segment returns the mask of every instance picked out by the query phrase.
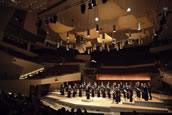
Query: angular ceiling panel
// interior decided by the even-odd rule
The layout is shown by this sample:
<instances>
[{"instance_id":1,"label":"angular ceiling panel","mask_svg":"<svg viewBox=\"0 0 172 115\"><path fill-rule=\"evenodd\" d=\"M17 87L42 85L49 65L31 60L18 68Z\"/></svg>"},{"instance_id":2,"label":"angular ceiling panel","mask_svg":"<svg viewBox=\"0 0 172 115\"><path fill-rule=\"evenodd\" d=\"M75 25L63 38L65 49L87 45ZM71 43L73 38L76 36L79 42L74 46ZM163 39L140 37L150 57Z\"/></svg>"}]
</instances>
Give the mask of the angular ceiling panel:
<instances>
[{"instance_id":1,"label":"angular ceiling panel","mask_svg":"<svg viewBox=\"0 0 172 115\"><path fill-rule=\"evenodd\" d=\"M103 41L105 42L104 43L112 42L112 37L105 33L105 39L103 40L103 38L102 40L103 34L100 34L100 37L97 38L97 42L99 43L103 43Z\"/></svg>"},{"instance_id":2,"label":"angular ceiling panel","mask_svg":"<svg viewBox=\"0 0 172 115\"><path fill-rule=\"evenodd\" d=\"M138 22L137 18L133 15L131 14L129 15L119 17L117 24L117 29L120 30L124 30L133 28L137 28Z\"/></svg>"},{"instance_id":3,"label":"angular ceiling panel","mask_svg":"<svg viewBox=\"0 0 172 115\"><path fill-rule=\"evenodd\" d=\"M67 26L63 24L59 23L61 22L56 22L55 24L51 23L49 23L50 28L55 32L60 33L62 33L70 31L74 29L73 27Z\"/></svg>"},{"instance_id":4,"label":"angular ceiling panel","mask_svg":"<svg viewBox=\"0 0 172 115\"><path fill-rule=\"evenodd\" d=\"M76 43L75 36L74 34L69 34L69 42L72 43ZM67 41L67 32L63 33L60 33L59 36L60 36L62 40Z\"/></svg>"},{"instance_id":5,"label":"angular ceiling panel","mask_svg":"<svg viewBox=\"0 0 172 115\"><path fill-rule=\"evenodd\" d=\"M120 7L120 6L115 3L115 2L111 0L112 1L107 2L106 4L102 4L98 6L98 15L100 18L100 20L111 20L127 14L126 11L121 8Z\"/></svg>"},{"instance_id":6,"label":"angular ceiling panel","mask_svg":"<svg viewBox=\"0 0 172 115\"><path fill-rule=\"evenodd\" d=\"M149 28L153 27L153 23L146 17L141 17L137 19L138 21L139 22L140 22L142 30L143 29ZM130 29L136 30L138 28L136 27L132 28Z\"/></svg>"},{"instance_id":7,"label":"angular ceiling panel","mask_svg":"<svg viewBox=\"0 0 172 115\"><path fill-rule=\"evenodd\" d=\"M82 36L87 39L97 39L95 38L99 37L99 32L96 32L96 28L92 28L94 29L90 29L90 37L87 36L87 31L81 32L77 32L78 35Z\"/></svg>"}]
</instances>

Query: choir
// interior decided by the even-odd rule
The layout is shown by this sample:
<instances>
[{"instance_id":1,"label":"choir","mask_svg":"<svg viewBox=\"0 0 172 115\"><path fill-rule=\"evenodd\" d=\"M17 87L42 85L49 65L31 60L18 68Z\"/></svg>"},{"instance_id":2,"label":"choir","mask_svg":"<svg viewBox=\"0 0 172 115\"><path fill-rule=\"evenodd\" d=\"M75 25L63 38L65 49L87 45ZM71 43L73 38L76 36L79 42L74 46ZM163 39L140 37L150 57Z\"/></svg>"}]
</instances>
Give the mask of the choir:
<instances>
[{"instance_id":1,"label":"choir","mask_svg":"<svg viewBox=\"0 0 172 115\"><path fill-rule=\"evenodd\" d=\"M71 84L73 85L63 84L61 85L60 90L61 95L65 95L65 90L68 98L72 97L76 97L77 95L80 97L84 96L83 95L83 93L84 91L86 95L86 99L90 99L90 95L91 97L95 97L97 94L97 97L101 97L102 96L104 98L108 97L108 98L113 100L112 103L116 102L117 104L121 102L121 97L123 97L124 101L130 100L128 101L132 102L133 100L133 91L137 92L136 93L136 98L140 99L141 98L147 101L152 99L151 91L151 87L150 83L144 83L136 82L134 86L133 87L131 81L129 84L128 82L124 83L120 82L121 83L114 82L111 86L109 82L105 85L104 84L102 81L100 86L96 82L92 83L86 83L84 82L80 84ZM79 92L79 94L76 93Z\"/></svg>"}]
</instances>

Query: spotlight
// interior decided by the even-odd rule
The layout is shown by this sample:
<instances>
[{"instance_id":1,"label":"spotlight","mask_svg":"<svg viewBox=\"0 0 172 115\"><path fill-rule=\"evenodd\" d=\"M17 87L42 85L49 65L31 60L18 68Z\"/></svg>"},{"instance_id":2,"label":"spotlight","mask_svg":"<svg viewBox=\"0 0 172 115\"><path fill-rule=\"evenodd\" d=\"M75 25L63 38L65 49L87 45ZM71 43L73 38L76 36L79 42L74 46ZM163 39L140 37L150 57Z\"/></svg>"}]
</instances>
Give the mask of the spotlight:
<instances>
[{"instance_id":1,"label":"spotlight","mask_svg":"<svg viewBox=\"0 0 172 115\"><path fill-rule=\"evenodd\" d=\"M127 10L125 11L130 12L131 10L131 8L127 8Z\"/></svg>"},{"instance_id":2,"label":"spotlight","mask_svg":"<svg viewBox=\"0 0 172 115\"><path fill-rule=\"evenodd\" d=\"M69 32L67 32L67 40L69 40Z\"/></svg>"},{"instance_id":3,"label":"spotlight","mask_svg":"<svg viewBox=\"0 0 172 115\"><path fill-rule=\"evenodd\" d=\"M92 0L93 7L97 6L96 5L96 0Z\"/></svg>"},{"instance_id":4,"label":"spotlight","mask_svg":"<svg viewBox=\"0 0 172 115\"><path fill-rule=\"evenodd\" d=\"M104 5L107 1L108 0L102 0L102 2Z\"/></svg>"},{"instance_id":5,"label":"spotlight","mask_svg":"<svg viewBox=\"0 0 172 115\"><path fill-rule=\"evenodd\" d=\"M77 38L77 34L75 32L74 36L75 34L75 42Z\"/></svg>"},{"instance_id":6,"label":"spotlight","mask_svg":"<svg viewBox=\"0 0 172 115\"><path fill-rule=\"evenodd\" d=\"M99 25L97 23L96 28L96 32L99 32Z\"/></svg>"},{"instance_id":7,"label":"spotlight","mask_svg":"<svg viewBox=\"0 0 172 115\"><path fill-rule=\"evenodd\" d=\"M96 22L100 20L99 19L97 16L95 19Z\"/></svg>"},{"instance_id":8,"label":"spotlight","mask_svg":"<svg viewBox=\"0 0 172 115\"><path fill-rule=\"evenodd\" d=\"M85 13L86 5L85 4L81 4L81 13L84 14Z\"/></svg>"},{"instance_id":9,"label":"spotlight","mask_svg":"<svg viewBox=\"0 0 172 115\"><path fill-rule=\"evenodd\" d=\"M90 37L90 30L88 28L87 33L87 37Z\"/></svg>"},{"instance_id":10,"label":"spotlight","mask_svg":"<svg viewBox=\"0 0 172 115\"><path fill-rule=\"evenodd\" d=\"M105 33L103 33L102 38L102 40L105 40Z\"/></svg>"},{"instance_id":11,"label":"spotlight","mask_svg":"<svg viewBox=\"0 0 172 115\"><path fill-rule=\"evenodd\" d=\"M117 26L113 25L113 32L116 32L116 27Z\"/></svg>"},{"instance_id":12,"label":"spotlight","mask_svg":"<svg viewBox=\"0 0 172 115\"><path fill-rule=\"evenodd\" d=\"M88 9L92 9L92 3L88 3Z\"/></svg>"},{"instance_id":13,"label":"spotlight","mask_svg":"<svg viewBox=\"0 0 172 115\"><path fill-rule=\"evenodd\" d=\"M141 26L140 22L138 22L138 26L137 30L140 31L141 30Z\"/></svg>"}]
</instances>

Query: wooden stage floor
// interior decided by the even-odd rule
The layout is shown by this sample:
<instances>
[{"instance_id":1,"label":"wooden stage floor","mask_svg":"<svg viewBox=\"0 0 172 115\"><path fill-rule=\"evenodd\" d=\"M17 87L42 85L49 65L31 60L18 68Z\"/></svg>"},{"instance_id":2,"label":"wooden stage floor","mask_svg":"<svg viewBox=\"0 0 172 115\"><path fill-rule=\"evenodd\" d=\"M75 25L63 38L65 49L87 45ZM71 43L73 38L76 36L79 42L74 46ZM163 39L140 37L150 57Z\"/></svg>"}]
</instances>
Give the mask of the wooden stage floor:
<instances>
[{"instance_id":1,"label":"wooden stage floor","mask_svg":"<svg viewBox=\"0 0 172 115\"><path fill-rule=\"evenodd\" d=\"M61 96L58 90L50 93L41 100L43 103L55 109L58 109L59 106L62 107L65 107L70 109L73 108L77 108L86 109L90 111L99 112L110 112L108 113L114 112L118 112L116 113L123 112L134 112L132 111L140 112L159 113L167 113L170 111L166 107L161 99L168 98L172 99L172 97L169 97L165 95L157 94L152 93L152 100L146 101L142 99L137 99L135 94L135 92L133 97L134 101L133 102L129 102L129 100L123 100L125 99L121 98L122 101L118 104L114 103L112 103L112 99L99 97L91 97L90 101L86 99L86 96L80 97L75 97L67 98L67 96ZM58 106L56 105L60 105Z\"/></svg>"}]
</instances>

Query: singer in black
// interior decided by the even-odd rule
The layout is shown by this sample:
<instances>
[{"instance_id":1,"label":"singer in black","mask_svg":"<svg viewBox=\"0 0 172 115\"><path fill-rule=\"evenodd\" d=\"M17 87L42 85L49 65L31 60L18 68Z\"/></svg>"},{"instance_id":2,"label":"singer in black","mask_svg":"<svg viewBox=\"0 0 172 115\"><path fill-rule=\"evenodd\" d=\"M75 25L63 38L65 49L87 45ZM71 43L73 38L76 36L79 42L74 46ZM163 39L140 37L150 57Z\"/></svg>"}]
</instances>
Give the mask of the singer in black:
<instances>
[{"instance_id":1,"label":"singer in black","mask_svg":"<svg viewBox=\"0 0 172 115\"><path fill-rule=\"evenodd\" d=\"M91 93L92 95L90 96L94 97L95 95L95 91L93 86L91 89Z\"/></svg>"},{"instance_id":2,"label":"singer in black","mask_svg":"<svg viewBox=\"0 0 172 115\"><path fill-rule=\"evenodd\" d=\"M61 83L60 90L61 95L64 95L64 87Z\"/></svg>"},{"instance_id":3,"label":"singer in black","mask_svg":"<svg viewBox=\"0 0 172 115\"><path fill-rule=\"evenodd\" d=\"M135 86L135 87L137 98L140 98L140 90L141 92L140 86L140 82L137 82Z\"/></svg>"},{"instance_id":4,"label":"singer in black","mask_svg":"<svg viewBox=\"0 0 172 115\"><path fill-rule=\"evenodd\" d=\"M97 97L100 97L100 87L98 85L97 93Z\"/></svg>"},{"instance_id":5,"label":"singer in black","mask_svg":"<svg viewBox=\"0 0 172 115\"><path fill-rule=\"evenodd\" d=\"M121 95L120 90L121 89L117 88L116 93L116 103L118 104L121 100Z\"/></svg>"},{"instance_id":6,"label":"singer in black","mask_svg":"<svg viewBox=\"0 0 172 115\"><path fill-rule=\"evenodd\" d=\"M86 88L86 95L87 99L90 99L90 89L88 85Z\"/></svg>"},{"instance_id":7,"label":"singer in black","mask_svg":"<svg viewBox=\"0 0 172 115\"><path fill-rule=\"evenodd\" d=\"M109 86L107 86L107 92L108 98L111 98L111 92L110 94L111 90Z\"/></svg>"},{"instance_id":8,"label":"singer in black","mask_svg":"<svg viewBox=\"0 0 172 115\"><path fill-rule=\"evenodd\" d=\"M144 84L144 97L145 101L148 101L148 89L145 83Z\"/></svg>"},{"instance_id":9,"label":"singer in black","mask_svg":"<svg viewBox=\"0 0 172 115\"><path fill-rule=\"evenodd\" d=\"M70 98L71 96L71 88L69 84L68 89L68 96L66 97Z\"/></svg>"},{"instance_id":10,"label":"singer in black","mask_svg":"<svg viewBox=\"0 0 172 115\"><path fill-rule=\"evenodd\" d=\"M73 87L73 97L76 97L74 96L78 93L76 93L77 91L76 87Z\"/></svg>"},{"instance_id":11,"label":"singer in black","mask_svg":"<svg viewBox=\"0 0 172 115\"><path fill-rule=\"evenodd\" d=\"M79 89L79 97L82 97L82 86L80 84Z\"/></svg>"},{"instance_id":12,"label":"singer in black","mask_svg":"<svg viewBox=\"0 0 172 115\"><path fill-rule=\"evenodd\" d=\"M148 88L148 92L150 100L152 100L151 90L151 86L149 82L147 85Z\"/></svg>"},{"instance_id":13,"label":"singer in black","mask_svg":"<svg viewBox=\"0 0 172 115\"><path fill-rule=\"evenodd\" d=\"M106 98L106 94L104 86L102 89L102 97L105 98Z\"/></svg>"},{"instance_id":14,"label":"singer in black","mask_svg":"<svg viewBox=\"0 0 172 115\"><path fill-rule=\"evenodd\" d=\"M130 84L129 89L129 97L131 103L133 100L133 90Z\"/></svg>"},{"instance_id":15,"label":"singer in black","mask_svg":"<svg viewBox=\"0 0 172 115\"><path fill-rule=\"evenodd\" d=\"M112 92L113 98L113 102L112 102L113 104L116 100L116 92L114 87Z\"/></svg>"}]
</instances>

